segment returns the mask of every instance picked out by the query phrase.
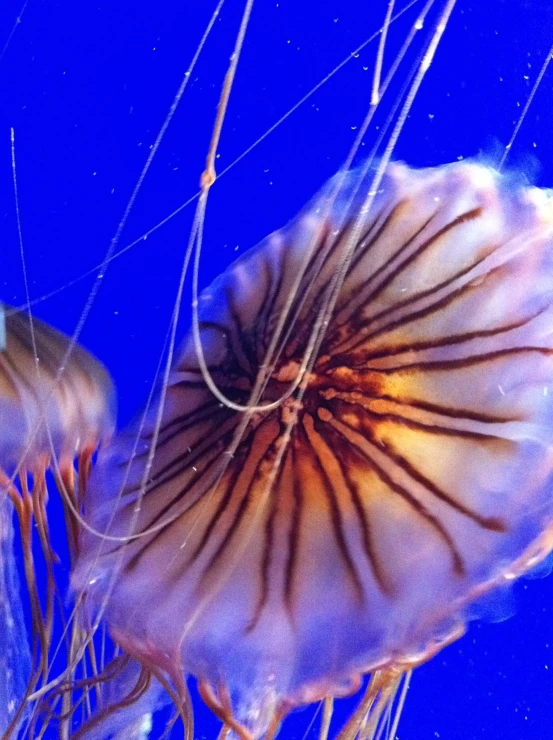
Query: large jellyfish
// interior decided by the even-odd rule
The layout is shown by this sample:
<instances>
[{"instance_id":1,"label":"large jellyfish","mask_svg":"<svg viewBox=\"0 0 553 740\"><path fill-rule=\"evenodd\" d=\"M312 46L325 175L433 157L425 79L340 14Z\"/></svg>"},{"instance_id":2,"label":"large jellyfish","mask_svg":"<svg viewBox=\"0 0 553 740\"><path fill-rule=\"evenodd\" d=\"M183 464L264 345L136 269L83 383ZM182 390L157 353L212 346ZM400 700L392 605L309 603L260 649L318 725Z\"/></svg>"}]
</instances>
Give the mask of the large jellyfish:
<instances>
[{"instance_id":1,"label":"large jellyfish","mask_svg":"<svg viewBox=\"0 0 553 740\"><path fill-rule=\"evenodd\" d=\"M237 24L227 6L209 29L211 7L196 8L168 2L127 13L125 7L62 3L53 7L17 2L12 15L19 18L0 53L0 84L17 135L23 240L31 281L31 301L46 319L71 333L85 301L83 273L99 273L102 289L92 288L93 306L82 336L113 372L122 398L124 418L143 401L158 366L172 312L181 252L183 201L195 193L219 92L218 64L224 71ZM218 174L230 168L211 191L200 274L208 284L242 248L282 225L342 164L373 96L379 109L358 151L368 157L383 131L380 153L390 140L389 116L412 82L421 47L414 44L396 67L405 39L433 36L445 3L337 3L288 5L254 6L217 158ZM394 157L419 166L439 164L486 150L489 166L501 160L489 138L508 144L510 163L530 172L534 165L520 156L533 151L545 166L541 183L552 182L547 165L552 140L546 127L552 116L543 99L549 73L543 66L549 47L550 10L541 3L495 2L473 6L459 0L443 39L396 144ZM509 731L518 739L520 726L541 715L528 700L547 695L547 656L531 676L529 642L538 645L549 620L534 607L533 615L521 610L518 625L471 631L484 648L478 652L467 639L447 651L415 682L414 710L407 726L426 733L448 728L456 710L434 719L432 706L457 705L432 686L450 680L452 691L466 685L467 726L493 726L496 709L515 711ZM122 541L101 540L101 527L81 537L100 548L98 566L118 547L121 552L103 598L87 600L96 619L106 611L117 633L110 588L117 591L126 554L147 537L131 538L142 512L134 512L138 520L126 522ZM158 148L154 134L205 29L209 32L176 115ZM13 257L3 251L4 298L20 305L29 300L18 284L21 257L19 245ZM519 650L517 669L507 682L500 673L501 641ZM112 490L115 512L120 489L98 484L109 465L105 461L95 479L90 513ZM524 191L493 176L491 186L503 203ZM132 187L148 150L155 152L155 161L135 193ZM226 711L222 687L211 693L204 683L204 697L217 709ZM486 531L501 538L505 522L489 513ZM66 535L54 516L49 523L55 550ZM390 13L382 56L378 37L365 44ZM290 389L296 376L293 364L278 371ZM213 383L227 403L231 392L214 373ZM118 673L123 684L137 675L134 664ZM344 205L353 175L348 176L337 202ZM213 337L199 327L207 358ZM396 68L383 100L379 84ZM145 421L157 428L152 404ZM402 426L402 445L415 434ZM494 646L498 670L485 653ZM335 406L349 401L337 397L324 401ZM501 696L501 686L508 684L517 690ZM533 593L549 589L545 581ZM7 63L19 74L6 74ZM539 635L531 619L540 620Z\"/></svg>"},{"instance_id":2,"label":"large jellyfish","mask_svg":"<svg viewBox=\"0 0 553 740\"><path fill-rule=\"evenodd\" d=\"M479 164L460 163L427 170L411 170L400 164L390 165L374 192L374 172L339 173L296 219L238 260L200 296L194 330L174 364L165 396L100 455L87 490L84 512L91 529L83 530L74 586L103 611L113 637L144 664L165 670L178 688L185 673L197 677L202 695L227 726L243 738L272 737L290 707L339 695L369 671L383 675L372 699L384 701L400 673L423 661L463 633L466 607L488 590L513 579L543 559L553 545L553 450L549 386L553 375L553 202L545 192L521 186Z\"/></svg>"}]
</instances>

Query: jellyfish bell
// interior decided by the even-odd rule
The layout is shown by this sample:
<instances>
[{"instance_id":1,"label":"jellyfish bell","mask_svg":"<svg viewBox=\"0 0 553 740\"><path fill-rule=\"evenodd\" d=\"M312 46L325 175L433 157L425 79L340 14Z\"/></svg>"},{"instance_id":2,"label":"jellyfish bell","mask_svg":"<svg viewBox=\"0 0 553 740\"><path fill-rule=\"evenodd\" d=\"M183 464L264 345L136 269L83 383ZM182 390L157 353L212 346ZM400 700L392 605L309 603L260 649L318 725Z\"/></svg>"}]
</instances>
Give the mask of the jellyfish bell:
<instances>
[{"instance_id":1,"label":"jellyfish bell","mask_svg":"<svg viewBox=\"0 0 553 740\"><path fill-rule=\"evenodd\" d=\"M115 424L115 395L109 374L101 364L71 339L39 320L3 305L1 315L4 341L0 353L0 466L1 484L17 502L18 494L13 485L15 478L26 479L31 474L35 491L42 490L41 496L48 495L44 476L51 467L59 486L73 498L73 503L78 509L74 462L79 459L82 487L90 469L92 456L99 444L106 443L113 433Z\"/></svg>"},{"instance_id":2,"label":"jellyfish bell","mask_svg":"<svg viewBox=\"0 0 553 740\"><path fill-rule=\"evenodd\" d=\"M4 307L0 316L4 329L5 340L0 353L0 420L2 431L0 442L0 460L4 469L9 469L55 453L58 460L72 464L75 456L86 450L95 450L101 441L106 442L114 431L115 395L109 375L103 366L77 344L70 348L70 339L43 322L24 313Z\"/></svg>"},{"instance_id":3,"label":"jellyfish bell","mask_svg":"<svg viewBox=\"0 0 553 740\"><path fill-rule=\"evenodd\" d=\"M553 201L547 192L527 187L477 162L463 162L420 171L392 163L377 183L373 168L337 174L294 220L238 259L199 297L197 317L157 401L101 452L86 493L85 512L89 526L80 533L80 555L72 578L75 591L102 612L116 641L147 666L166 671L178 687L188 673L197 677L203 696L227 726L244 738L269 736L289 708L340 694L369 671L392 684L401 672L425 660L462 633L470 605L484 593L514 579L545 557L553 546L551 394L547 392L553 373Z\"/></svg>"}]
</instances>

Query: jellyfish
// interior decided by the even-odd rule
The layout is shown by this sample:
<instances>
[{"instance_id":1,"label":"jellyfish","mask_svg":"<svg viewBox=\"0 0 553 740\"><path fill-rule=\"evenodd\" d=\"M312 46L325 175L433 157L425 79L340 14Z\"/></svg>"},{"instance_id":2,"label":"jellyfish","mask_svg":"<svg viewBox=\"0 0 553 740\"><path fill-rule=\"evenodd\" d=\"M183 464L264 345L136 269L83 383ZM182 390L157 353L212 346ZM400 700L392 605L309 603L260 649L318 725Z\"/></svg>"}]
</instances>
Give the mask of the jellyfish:
<instances>
[{"instance_id":1,"label":"jellyfish","mask_svg":"<svg viewBox=\"0 0 553 740\"><path fill-rule=\"evenodd\" d=\"M32 218L22 208L24 239L36 285L31 299L58 312L56 324L67 328L74 298L84 299L83 274L103 264L106 234L119 219L138 155L153 142L152 131L182 73L182 50L197 43L197 18L180 19L171 4L156 7L143 25L152 24L151 43L142 57L137 43L124 46L145 19L137 13L132 25L97 10L67 35L67 24L74 21L73 11L61 3L50 18L41 15L43 9L28 6L2 60L13 64L27 84L18 85L12 110L14 124L29 132L35 119L38 123L31 166L26 173L23 157L20 175L37 179ZM385 18L386 4L375 4L376 16L354 3L326 9L311 7L305 26L281 5L271 10L268 20L254 11L247 47L240 63L247 69L244 84L233 91L234 108L220 146L220 165L225 168L347 57L350 61L213 187L202 267L208 282L233 255L283 223L340 166L367 106L375 64L376 42L357 49ZM135 240L138 244L110 263L84 333L104 343L102 356L114 374L122 397L139 395L154 372L172 306L185 210L160 229L157 223L197 190L197 155L211 126L213 67L229 52L219 36L200 59L210 67L200 67L187 92L193 97L184 117L172 123L172 145L158 155L169 174L162 182L149 183L150 171L129 222L129 239L118 243L121 250ZM507 143L537 77L550 40L544 40L548 11L534 3L510 14L500 5L491 5L493 18L460 1L396 148L395 156L415 165L439 164L477 152L490 134ZM542 125L551 118L531 107L511 152L534 150L547 167L550 140ZM406 32L418 17L422 4L416 4L390 25L383 62L383 78ZM409 62L389 91L394 101L409 77ZM44 232L61 248L49 250L47 265L43 254ZM429 15L416 33L421 36L434 27L437 21ZM134 59L122 75L112 59ZM5 269L11 282L19 267L19 253L12 268ZM214 31L229 27L229 16L222 16ZM374 139L367 135L362 153L368 155ZM119 106L124 113L121 129L114 124ZM167 51L172 42L179 55L168 59ZM86 38L88 43L74 45L66 40ZM90 115L91 91L95 96L94 115ZM13 301L22 304L28 299L20 293ZM110 126L102 126L102 116L110 116ZM48 78L35 74L35 68L48 72ZM51 522L57 537L66 536ZM92 137L85 121L95 126ZM47 37L47 51L39 45Z\"/></svg>"},{"instance_id":2,"label":"jellyfish","mask_svg":"<svg viewBox=\"0 0 553 740\"><path fill-rule=\"evenodd\" d=\"M101 453L86 492L85 514L89 527L82 530L73 586L102 610L113 638L144 665L164 669L178 688L185 673L197 677L202 697L241 739L272 737L290 708L334 696L360 685L363 673L377 675L371 737L379 725L378 708L402 674L463 634L467 607L489 590L514 579L544 558L553 546L551 404L548 390L553 370L552 312L553 202L547 192L525 186L478 163L464 162L421 171L392 163L373 192L374 172L353 171L335 176L296 219L237 260L199 298L197 320L173 366L164 398Z\"/></svg>"},{"instance_id":3,"label":"jellyfish","mask_svg":"<svg viewBox=\"0 0 553 740\"><path fill-rule=\"evenodd\" d=\"M47 510L48 492L46 473L51 470L59 491L63 492L70 557L76 557L76 515L95 449L112 434L114 425L114 394L109 376L103 366L79 346L72 346L71 340L39 320L3 307L0 311L2 344L0 352L0 483L2 514L2 615L3 665L0 715L2 719L1 730L9 735L31 717L26 708L32 704L31 694L49 683L55 647L54 624L60 618L55 574L57 543L51 540ZM17 514L34 639L32 660L22 615L23 611L13 546L13 511ZM82 650L73 670L85 653L79 642L79 630L85 629L76 616L66 637L69 642L68 663ZM37 570L37 546L44 566Z\"/></svg>"}]
</instances>

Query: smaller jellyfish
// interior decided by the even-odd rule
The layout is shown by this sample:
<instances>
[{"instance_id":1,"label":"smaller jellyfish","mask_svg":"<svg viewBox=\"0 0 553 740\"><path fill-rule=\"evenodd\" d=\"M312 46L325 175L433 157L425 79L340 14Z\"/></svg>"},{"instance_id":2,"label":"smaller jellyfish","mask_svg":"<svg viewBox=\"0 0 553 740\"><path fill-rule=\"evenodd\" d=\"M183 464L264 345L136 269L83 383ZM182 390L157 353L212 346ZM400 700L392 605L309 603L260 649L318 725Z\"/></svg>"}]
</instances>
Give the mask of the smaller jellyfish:
<instances>
[{"instance_id":1,"label":"smaller jellyfish","mask_svg":"<svg viewBox=\"0 0 553 740\"><path fill-rule=\"evenodd\" d=\"M201 295L193 328L174 364L166 392L135 424L102 450L86 491L85 512L90 527L82 530L73 588L103 613L113 637L147 668L167 674L184 702L186 675L196 676L202 697L224 723L223 731L246 740L274 737L291 708L353 691L370 672L369 692L340 738L375 737L403 674L463 634L472 604L485 593L516 578L547 555L553 544L553 198L479 163L463 162L420 171L392 163L377 184L369 168L336 175L295 220L241 257Z\"/></svg>"},{"instance_id":2,"label":"smaller jellyfish","mask_svg":"<svg viewBox=\"0 0 553 740\"><path fill-rule=\"evenodd\" d=\"M56 542L51 541L47 513L48 495L46 473L50 470L63 497L70 554L76 556L79 498L82 494L95 450L112 435L114 428L114 392L109 375L101 364L67 337L40 321L18 311L0 305L0 482L2 578L0 582L3 626L3 656L9 665L4 666L0 688L0 726L9 738L24 721L31 721L28 706L32 701L32 693L47 686L54 643L56 611L55 600L57 588L54 570ZM34 657L31 662L25 628L13 548L13 509L17 515L21 536L25 576L32 620ZM46 585L37 579L35 567L38 550L46 569ZM72 643L69 653L78 651L79 630L77 617L68 638ZM64 711L68 709L66 696L63 705Z\"/></svg>"}]
</instances>

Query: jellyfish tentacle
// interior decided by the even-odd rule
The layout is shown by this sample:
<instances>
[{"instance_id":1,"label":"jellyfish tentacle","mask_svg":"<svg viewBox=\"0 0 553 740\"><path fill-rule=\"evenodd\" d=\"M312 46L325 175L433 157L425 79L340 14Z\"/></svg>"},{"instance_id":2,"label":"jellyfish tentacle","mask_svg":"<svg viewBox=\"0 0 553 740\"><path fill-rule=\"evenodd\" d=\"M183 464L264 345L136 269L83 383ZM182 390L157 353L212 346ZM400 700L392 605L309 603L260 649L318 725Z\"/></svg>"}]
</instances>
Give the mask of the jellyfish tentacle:
<instances>
[{"instance_id":1,"label":"jellyfish tentacle","mask_svg":"<svg viewBox=\"0 0 553 740\"><path fill-rule=\"evenodd\" d=\"M209 683L201 680L198 684L198 690L203 701L211 710L223 723L227 727L234 731L240 740L255 740L248 730L237 722L232 715L232 711L228 704L221 700L221 697L217 694Z\"/></svg>"},{"instance_id":2,"label":"jellyfish tentacle","mask_svg":"<svg viewBox=\"0 0 553 740\"><path fill-rule=\"evenodd\" d=\"M321 720L321 724L319 732L319 736L318 740L328 740L331 722L334 709L334 697L325 697L323 700L323 712Z\"/></svg>"},{"instance_id":3,"label":"jellyfish tentacle","mask_svg":"<svg viewBox=\"0 0 553 740\"><path fill-rule=\"evenodd\" d=\"M346 725L337 736L337 740L370 740L375 737L378 730L383 728L382 720L387 711L391 710L394 701L404 674L400 666L392 666L385 670L377 670L371 675L364 694L357 708L348 721ZM396 735L390 735L390 740Z\"/></svg>"}]
</instances>

